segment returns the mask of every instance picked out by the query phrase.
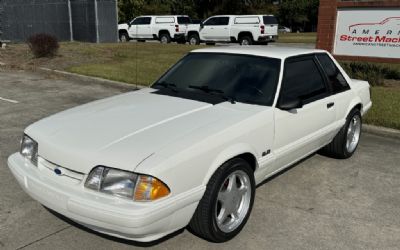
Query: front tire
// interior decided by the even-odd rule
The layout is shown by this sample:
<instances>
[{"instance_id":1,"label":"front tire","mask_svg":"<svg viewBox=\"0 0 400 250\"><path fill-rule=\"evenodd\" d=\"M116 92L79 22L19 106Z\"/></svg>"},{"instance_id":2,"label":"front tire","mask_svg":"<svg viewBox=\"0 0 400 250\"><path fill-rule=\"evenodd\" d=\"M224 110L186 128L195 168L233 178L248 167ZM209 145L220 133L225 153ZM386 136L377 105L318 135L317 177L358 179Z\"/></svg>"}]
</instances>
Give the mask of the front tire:
<instances>
[{"instance_id":1,"label":"front tire","mask_svg":"<svg viewBox=\"0 0 400 250\"><path fill-rule=\"evenodd\" d=\"M204 195L200 202L190 223L189 227L193 233L207 240L214 242L225 242L233 238L240 232L247 222L253 206L255 193L255 185L254 174L248 162L240 158L235 158L223 164L212 176L208 184Z\"/></svg>"},{"instance_id":2,"label":"front tire","mask_svg":"<svg viewBox=\"0 0 400 250\"><path fill-rule=\"evenodd\" d=\"M128 42L129 42L130 39L129 36L127 32L120 32L119 35L119 39L121 43Z\"/></svg>"},{"instance_id":3,"label":"front tire","mask_svg":"<svg viewBox=\"0 0 400 250\"><path fill-rule=\"evenodd\" d=\"M355 152L358 146L361 135L362 121L361 112L357 109L353 109L349 114L346 120L346 123L333 140L333 141L322 149L322 154L336 158L341 159L346 159L351 157Z\"/></svg>"},{"instance_id":4,"label":"front tire","mask_svg":"<svg viewBox=\"0 0 400 250\"><path fill-rule=\"evenodd\" d=\"M200 43L200 39L198 35L196 34L191 34L188 39L190 45L199 45Z\"/></svg>"}]
</instances>

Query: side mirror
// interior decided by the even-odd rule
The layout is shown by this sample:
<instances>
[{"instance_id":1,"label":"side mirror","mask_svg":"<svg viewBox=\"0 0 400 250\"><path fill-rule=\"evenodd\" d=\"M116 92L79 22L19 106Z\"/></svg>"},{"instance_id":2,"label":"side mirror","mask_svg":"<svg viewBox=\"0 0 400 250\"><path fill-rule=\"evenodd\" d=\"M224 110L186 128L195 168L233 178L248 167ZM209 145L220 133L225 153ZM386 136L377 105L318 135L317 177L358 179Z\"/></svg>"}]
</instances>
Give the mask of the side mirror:
<instances>
[{"instance_id":1,"label":"side mirror","mask_svg":"<svg viewBox=\"0 0 400 250\"><path fill-rule=\"evenodd\" d=\"M285 100L279 102L278 108L285 111L289 111L295 109L299 109L303 107L303 103L301 99L297 97L298 98L285 98Z\"/></svg>"},{"instance_id":2,"label":"side mirror","mask_svg":"<svg viewBox=\"0 0 400 250\"><path fill-rule=\"evenodd\" d=\"M203 29L204 27L204 23L202 21L200 24L200 28Z\"/></svg>"}]
</instances>

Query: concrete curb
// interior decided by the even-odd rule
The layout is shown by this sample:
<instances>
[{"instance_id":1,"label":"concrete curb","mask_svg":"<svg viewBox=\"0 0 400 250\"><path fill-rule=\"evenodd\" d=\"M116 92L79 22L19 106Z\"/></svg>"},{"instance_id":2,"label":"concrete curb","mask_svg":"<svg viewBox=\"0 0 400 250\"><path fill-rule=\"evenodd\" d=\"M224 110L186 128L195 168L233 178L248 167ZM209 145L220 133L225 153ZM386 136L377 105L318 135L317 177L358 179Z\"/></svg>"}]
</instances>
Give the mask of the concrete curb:
<instances>
[{"instance_id":1,"label":"concrete curb","mask_svg":"<svg viewBox=\"0 0 400 250\"><path fill-rule=\"evenodd\" d=\"M363 124L362 132L363 130L363 132L389 138L400 139L400 130L393 129L389 128L376 126L365 124Z\"/></svg>"},{"instance_id":2,"label":"concrete curb","mask_svg":"<svg viewBox=\"0 0 400 250\"><path fill-rule=\"evenodd\" d=\"M93 81L100 84L112 87L117 87L115 86L121 87L127 89L131 89L133 88L138 89L147 88L146 86L133 84L122 82L110 80L98 77L87 76L74 73L67 72L65 71L57 70L41 67L40 67L36 69L43 72L56 74L83 81L88 82L93 82Z\"/></svg>"}]
</instances>

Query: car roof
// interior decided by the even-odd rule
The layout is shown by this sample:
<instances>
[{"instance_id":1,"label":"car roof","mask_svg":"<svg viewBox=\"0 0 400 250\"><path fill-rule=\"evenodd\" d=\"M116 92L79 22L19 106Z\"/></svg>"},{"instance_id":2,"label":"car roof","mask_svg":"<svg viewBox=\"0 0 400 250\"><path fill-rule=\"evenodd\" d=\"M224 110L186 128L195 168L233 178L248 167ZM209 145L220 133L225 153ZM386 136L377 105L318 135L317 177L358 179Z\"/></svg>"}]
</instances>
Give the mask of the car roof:
<instances>
[{"instance_id":1,"label":"car roof","mask_svg":"<svg viewBox=\"0 0 400 250\"><path fill-rule=\"evenodd\" d=\"M316 53L327 53L323 50L290 47L264 46L218 46L210 48L198 49L190 52L193 53L223 53L238 54L260 56L280 59L284 59L295 56Z\"/></svg>"}]
</instances>

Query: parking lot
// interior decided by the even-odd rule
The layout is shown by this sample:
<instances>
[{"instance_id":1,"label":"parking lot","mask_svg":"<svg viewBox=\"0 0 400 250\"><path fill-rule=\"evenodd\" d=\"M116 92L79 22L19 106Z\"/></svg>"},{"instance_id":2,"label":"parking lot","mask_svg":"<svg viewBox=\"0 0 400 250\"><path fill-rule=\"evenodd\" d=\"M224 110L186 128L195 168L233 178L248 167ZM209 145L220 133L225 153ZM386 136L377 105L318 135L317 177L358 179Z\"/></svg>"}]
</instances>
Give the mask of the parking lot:
<instances>
[{"instance_id":1,"label":"parking lot","mask_svg":"<svg viewBox=\"0 0 400 250\"><path fill-rule=\"evenodd\" d=\"M74 106L134 89L134 88L101 84L61 78L58 76L18 71L0 71L0 249L133 249L137 247L153 247L157 249L301 249L398 249L400 242L400 141L368 134L363 135L359 149L352 159L346 160L334 160L317 154L312 156L279 175L267 181L257 189L255 204L250 219L241 234L230 242L222 244L213 244L196 237L186 230L182 230L158 242L145 244L126 241L98 234L52 214L22 191L7 167L7 157L12 153L18 151L20 137L26 126L39 119Z\"/></svg>"}]
</instances>

